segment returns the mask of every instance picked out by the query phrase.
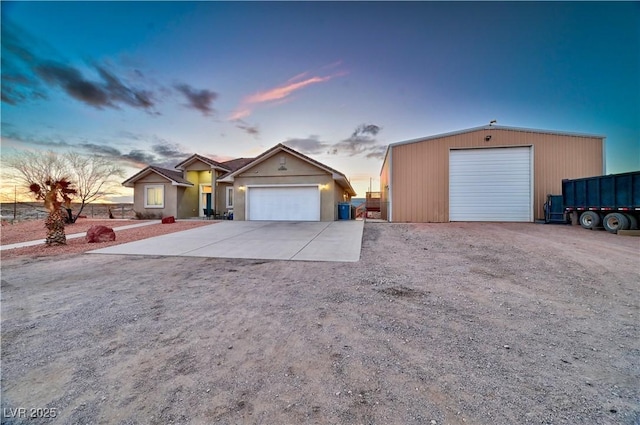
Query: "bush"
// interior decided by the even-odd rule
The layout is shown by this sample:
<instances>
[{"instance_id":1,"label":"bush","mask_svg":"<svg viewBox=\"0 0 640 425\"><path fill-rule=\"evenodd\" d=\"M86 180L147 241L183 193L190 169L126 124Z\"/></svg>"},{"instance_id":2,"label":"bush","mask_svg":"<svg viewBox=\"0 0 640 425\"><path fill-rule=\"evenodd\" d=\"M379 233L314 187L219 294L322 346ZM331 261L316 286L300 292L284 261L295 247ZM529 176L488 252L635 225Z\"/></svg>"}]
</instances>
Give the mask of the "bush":
<instances>
[{"instance_id":1,"label":"bush","mask_svg":"<svg viewBox=\"0 0 640 425\"><path fill-rule=\"evenodd\" d=\"M156 213L144 211L142 212L134 211L135 217L138 220L148 220L159 219L163 218L161 213Z\"/></svg>"}]
</instances>

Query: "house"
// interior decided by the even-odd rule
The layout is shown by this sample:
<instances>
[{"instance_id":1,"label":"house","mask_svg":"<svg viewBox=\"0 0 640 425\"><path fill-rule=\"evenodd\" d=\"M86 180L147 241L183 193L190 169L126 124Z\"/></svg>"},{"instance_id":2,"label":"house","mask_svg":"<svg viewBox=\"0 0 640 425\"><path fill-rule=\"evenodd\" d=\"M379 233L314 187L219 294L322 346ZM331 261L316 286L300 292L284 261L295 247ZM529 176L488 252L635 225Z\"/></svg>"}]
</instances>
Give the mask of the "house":
<instances>
[{"instance_id":1,"label":"house","mask_svg":"<svg viewBox=\"0 0 640 425\"><path fill-rule=\"evenodd\" d=\"M175 166L173 170L150 165L123 182L123 186L134 188L134 211L142 216L174 216L178 218L204 217L210 209L220 216L233 213L233 220L316 221L332 221L338 218L338 203L349 202L355 192L344 174L282 144L278 144L255 158L240 158L229 161L220 162L195 154Z\"/></svg>"},{"instance_id":2,"label":"house","mask_svg":"<svg viewBox=\"0 0 640 425\"><path fill-rule=\"evenodd\" d=\"M392 222L506 221L529 222L545 218L543 209L547 194L561 194L562 180L603 174L605 169L604 136L490 125L394 143L388 146L380 173L381 217Z\"/></svg>"}]
</instances>

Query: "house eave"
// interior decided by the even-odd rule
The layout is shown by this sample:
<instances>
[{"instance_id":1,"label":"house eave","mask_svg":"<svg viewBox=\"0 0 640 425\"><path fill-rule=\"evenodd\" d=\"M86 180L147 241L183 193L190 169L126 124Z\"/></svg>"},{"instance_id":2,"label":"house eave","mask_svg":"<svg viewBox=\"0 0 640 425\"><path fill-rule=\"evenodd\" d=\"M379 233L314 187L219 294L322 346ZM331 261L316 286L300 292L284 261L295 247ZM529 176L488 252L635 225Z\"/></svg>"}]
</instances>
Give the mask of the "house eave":
<instances>
[{"instance_id":1,"label":"house eave","mask_svg":"<svg viewBox=\"0 0 640 425\"><path fill-rule=\"evenodd\" d=\"M344 175L333 173L332 178L342 187L353 197L357 195L357 194L346 177Z\"/></svg>"}]
</instances>

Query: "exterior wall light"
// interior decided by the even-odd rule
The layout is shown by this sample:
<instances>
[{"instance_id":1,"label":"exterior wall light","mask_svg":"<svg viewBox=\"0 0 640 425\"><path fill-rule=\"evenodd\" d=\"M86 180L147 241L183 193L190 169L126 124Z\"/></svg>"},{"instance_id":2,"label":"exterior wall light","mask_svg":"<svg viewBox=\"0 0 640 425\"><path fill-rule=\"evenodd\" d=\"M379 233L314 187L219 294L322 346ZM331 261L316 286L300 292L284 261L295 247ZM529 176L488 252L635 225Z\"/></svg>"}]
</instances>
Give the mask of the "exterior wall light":
<instances>
[{"instance_id":1,"label":"exterior wall light","mask_svg":"<svg viewBox=\"0 0 640 425\"><path fill-rule=\"evenodd\" d=\"M486 143L487 142L490 141L492 137L491 135L486 135L484 139Z\"/></svg>"}]
</instances>

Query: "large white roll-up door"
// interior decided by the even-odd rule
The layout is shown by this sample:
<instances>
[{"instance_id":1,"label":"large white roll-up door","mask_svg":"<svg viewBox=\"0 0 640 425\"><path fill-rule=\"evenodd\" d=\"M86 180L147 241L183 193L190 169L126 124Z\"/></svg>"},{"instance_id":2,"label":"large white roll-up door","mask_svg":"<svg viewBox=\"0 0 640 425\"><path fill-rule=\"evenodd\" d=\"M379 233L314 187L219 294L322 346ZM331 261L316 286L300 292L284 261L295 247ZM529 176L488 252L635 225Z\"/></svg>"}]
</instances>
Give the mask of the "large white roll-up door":
<instances>
[{"instance_id":1,"label":"large white roll-up door","mask_svg":"<svg viewBox=\"0 0 640 425\"><path fill-rule=\"evenodd\" d=\"M449 164L449 221L504 221L527 222L533 221L532 194L531 147L516 147L514 148L500 148L451 150Z\"/></svg>"},{"instance_id":2,"label":"large white roll-up door","mask_svg":"<svg viewBox=\"0 0 640 425\"><path fill-rule=\"evenodd\" d=\"M268 187L248 187L247 200L247 220L253 220L282 221L320 221L320 191L318 186L270 186Z\"/></svg>"}]
</instances>

